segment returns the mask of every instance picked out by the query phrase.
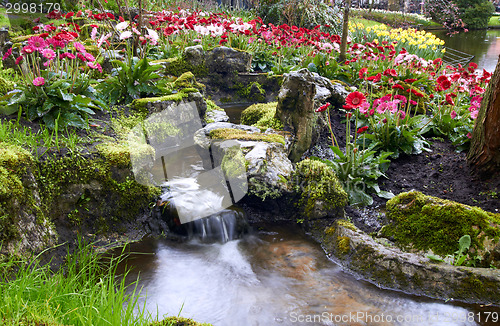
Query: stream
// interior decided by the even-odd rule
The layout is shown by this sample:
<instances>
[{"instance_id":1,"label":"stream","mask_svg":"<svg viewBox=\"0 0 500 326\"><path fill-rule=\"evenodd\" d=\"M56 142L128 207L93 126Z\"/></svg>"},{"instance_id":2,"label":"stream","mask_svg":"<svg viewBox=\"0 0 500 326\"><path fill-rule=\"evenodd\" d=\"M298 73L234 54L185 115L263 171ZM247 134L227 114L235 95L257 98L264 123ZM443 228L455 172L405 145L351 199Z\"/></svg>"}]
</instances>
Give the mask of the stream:
<instances>
[{"instance_id":1,"label":"stream","mask_svg":"<svg viewBox=\"0 0 500 326\"><path fill-rule=\"evenodd\" d=\"M496 325L500 322L500 307L462 304L451 300L446 302L384 289L361 279L342 269L334 260L327 257L321 247L304 233L297 224L281 225L268 225L251 228L241 236L242 232L236 229L244 217L240 209L221 205L224 212L199 220L197 216L200 207L212 207L214 202L222 200L224 191L207 192L198 180L204 173L203 160L198 151L191 147L172 154L160 170L179 177L168 182L171 189L194 189L183 203L179 201L175 204L188 210L192 221L188 233L189 239L181 240L157 239L149 238L129 246L130 255L120 267L122 272L126 266L132 268L126 279L129 284L138 279L138 286L142 289L140 303L154 316L162 317L179 315L216 326L327 325ZM234 124L246 105L227 109ZM170 195L167 190L162 197L166 203Z\"/></svg>"},{"instance_id":2,"label":"stream","mask_svg":"<svg viewBox=\"0 0 500 326\"><path fill-rule=\"evenodd\" d=\"M142 303L153 316L175 316L180 315L202 322L209 322L216 326L277 325L498 325L500 309L438 301L409 295L399 292L381 289L346 272L326 256L320 246L305 235L298 227L270 225L259 231L254 231L241 239L220 243L205 243L195 239L184 242L149 239L131 246L131 255L127 262L134 269L128 276L129 283L139 277L139 287L143 288ZM489 312L490 322L483 322Z\"/></svg>"}]
</instances>

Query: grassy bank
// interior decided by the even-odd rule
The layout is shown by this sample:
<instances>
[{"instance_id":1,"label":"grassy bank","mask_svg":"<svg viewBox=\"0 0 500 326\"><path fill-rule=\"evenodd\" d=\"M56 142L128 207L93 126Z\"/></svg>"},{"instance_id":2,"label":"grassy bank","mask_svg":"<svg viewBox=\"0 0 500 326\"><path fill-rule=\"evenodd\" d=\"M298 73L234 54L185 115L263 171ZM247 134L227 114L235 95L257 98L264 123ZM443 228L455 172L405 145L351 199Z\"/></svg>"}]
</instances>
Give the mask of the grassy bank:
<instances>
[{"instance_id":1,"label":"grassy bank","mask_svg":"<svg viewBox=\"0 0 500 326\"><path fill-rule=\"evenodd\" d=\"M84 245L80 243L80 249L73 254L67 256L66 261L57 271L52 271L48 265L40 265L40 255L29 260L21 259L0 257L0 317L0 325L44 325L48 326L71 325L200 325L190 320L175 318L169 318L159 321L148 313L138 302L140 292L136 282L126 286L124 279L125 275L117 275L117 266L126 257L122 254L117 257L104 257L96 253L92 245Z\"/></svg>"}]
</instances>

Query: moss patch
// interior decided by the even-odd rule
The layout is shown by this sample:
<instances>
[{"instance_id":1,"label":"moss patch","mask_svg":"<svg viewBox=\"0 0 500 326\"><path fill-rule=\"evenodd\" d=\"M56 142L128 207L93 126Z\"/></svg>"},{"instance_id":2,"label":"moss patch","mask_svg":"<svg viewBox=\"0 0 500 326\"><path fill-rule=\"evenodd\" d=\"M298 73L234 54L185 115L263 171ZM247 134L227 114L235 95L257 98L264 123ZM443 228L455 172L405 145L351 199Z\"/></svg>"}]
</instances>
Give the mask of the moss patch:
<instances>
[{"instance_id":1,"label":"moss patch","mask_svg":"<svg viewBox=\"0 0 500 326\"><path fill-rule=\"evenodd\" d=\"M175 89L181 89L185 88L196 89L196 91L205 89L205 85L202 84L197 82L195 77L193 73L190 71L184 73L175 80L173 84Z\"/></svg>"},{"instance_id":2,"label":"moss patch","mask_svg":"<svg viewBox=\"0 0 500 326\"><path fill-rule=\"evenodd\" d=\"M266 93L262 86L258 83L257 82L253 82L246 86L246 87L242 85L241 84L237 85L238 89L237 91L238 95L244 98L251 99L252 101L261 102L265 101L266 97Z\"/></svg>"},{"instance_id":3,"label":"moss patch","mask_svg":"<svg viewBox=\"0 0 500 326\"><path fill-rule=\"evenodd\" d=\"M399 246L406 248L413 248L425 251L431 249L434 253L444 256L454 253L458 248L458 240L464 235L470 235L472 241L471 249L477 251L484 248L483 242L486 238L498 240L500 236L500 214L488 213L477 207L472 207L455 202L425 195L419 192L414 191L399 194L386 203L387 217L393 222L381 230L381 235L393 237Z\"/></svg>"},{"instance_id":4,"label":"moss patch","mask_svg":"<svg viewBox=\"0 0 500 326\"><path fill-rule=\"evenodd\" d=\"M149 325L152 326L212 326L211 324L207 323L201 323L194 321L191 319L180 317L168 317L163 320L158 322L154 322Z\"/></svg>"},{"instance_id":5,"label":"moss patch","mask_svg":"<svg viewBox=\"0 0 500 326\"><path fill-rule=\"evenodd\" d=\"M275 117L276 113L277 102L271 102L264 104L260 103L252 105L243 111L241 115L241 123L248 125L256 126L262 129L272 128L278 130L283 130L283 125L281 121Z\"/></svg>"},{"instance_id":6,"label":"moss patch","mask_svg":"<svg viewBox=\"0 0 500 326\"><path fill-rule=\"evenodd\" d=\"M0 241L14 238L19 232L16 227L15 220L20 213L21 208L28 212L35 210L33 194L30 190L25 188L22 181L22 176L32 165L34 161L32 156L25 150L18 146L2 142L0 145Z\"/></svg>"},{"instance_id":7,"label":"moss patch","mask_svg":"<svg viewBox=\"0 0 500 326\"><path fill-rule=\"evenodd\" d=\"M96 148L98 151L110 164L121 167L127 167L130 163L130 152L128 144L120 142L121 143L113 142L102 143L97 145Z\"/></svg>"},{"instance_id":8,"label":"moss patch","mask_svg":"<svg viewBox=\"0 0 500 326\"><path fill-rule=\"evenodd\" d=\"M318 202L324 202L324 210L331 210L337 207L344 207L347 203L347 196L333 170L321 161L307 159L298 163L291 180L295 183L294 190L300 195L300 199L298 205L303 209L306 216L310 216L314 210Z\"/></svg>"},{"instance_id":9,"label":"moss patch","mask_svg":"<svg viewBox=\"0 0 500 326\"><path fill-rule=\"evenodd\" d=\"M243 140L258 141L273 142L280 143L285 145L285 141L283 136L276 134L251 133L245 132L247 131L242 130L227 128L222 128L220 129L216 129L211 131L209 135L211 139L227 139L225 140L234 139Z\"/></svg>"},{"instance_id":10,"label":"moss patch","mask_svg":"<svg viewBox=\"0 0 500 326\"><path fill-rule=\"evenodd\" d=\"M207 105L207 111L213 111L215 110L220 111L224 111L224 109L223 109L216 104L215 103L215 102L209 99L205 99L205 101Z\"/></svg>"},{"instance_id":11,"label":"moss patch","mask_svg":"<svg viewBox=\"0 0 500 326\"><path fill-rule=\"evenodd\" d=\"M187 91L185 90L180 91L177 93L169 95L158 97L135 99L132 103L132 107L137 110L141 111L145 109L148 103L153 102L151 103L157 102L170 101L179 102L183 99L187 97L188 93L194 91L192 90L194 89L188 89ZM197 91L197 89L194 90L195 91Z\"/></svg>"},{"instance_id":12,"label":"moss patch","mask_svg":"<svg viewBox=\"0 0 500 326\"><path fill-rule=\"evenodd\" d=\"M71 213L79 201L63 200L69 194L87 198L89 211L79 211L84 215L83 220L88 219L89 225L103 230L99 217L105 216L108 223L134 219L159 193L159 189L141 185L136 182L128 168L121 169L110 161L102 158L75 154L58 159L51 159L41 162L37 177L44 210L56 217L64 217ZM123 148L115 148L109 152L110 157L116 157L116 164L123 164L127 155ZM94 216L98 211L101 216Z\"/></svg>"},{"instance_id":13,"label":"moss patch","mask_svg":"<svg viewBox=\"0 0 500 326\"><path fill-rule=\"evenodd\" d=\"M337 237L336 242L337 240L337 247L338 251L341 255L345 255L349 253L350 251L350 238L346 236L339 236L341 237Z\"/></svg>"},{"instance_id":14,"label":"moss patch","mask_svg":"<svg viewBox=\"0 0 500 326\"><path fill-rule=\"evenodd\" d=\"M181 76L183 74L187 72L192 72L195 76L199 77L203 77L208 75L208 68L203 64L196 66L188 62L182 57L177 57L175 58L170 58L165 61L166 68L165 68L164 72L169 75L177 76Z\"/></svg>"}]
</instances>

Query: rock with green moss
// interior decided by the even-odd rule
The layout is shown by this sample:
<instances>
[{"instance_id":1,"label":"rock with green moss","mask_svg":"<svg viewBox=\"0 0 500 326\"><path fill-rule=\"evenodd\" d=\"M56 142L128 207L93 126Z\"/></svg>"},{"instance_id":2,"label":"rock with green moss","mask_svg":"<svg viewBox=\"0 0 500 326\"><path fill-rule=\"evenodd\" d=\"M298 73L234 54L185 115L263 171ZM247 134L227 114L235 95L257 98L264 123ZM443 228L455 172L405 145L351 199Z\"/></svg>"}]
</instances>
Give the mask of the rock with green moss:
<instances>
[{"instance_id":1,"label":"rock with green moss","mask_svg":"<svg viewBox=\"0 0 500 326\"><path fill-rule=\"evenodd\" d=\"M238 87L237 94L242 98L247 99L253 102L264 102L266 99L266 92L262 86L262 85L257 82L251 82L251 83L245 86L241 85L237 85Z\"/></svg>"},{"instance_id":2,"label":"rock with green moss","mask_svg":"<svg viewBox=\"0 0 500 326\"><path fill-rule=\"evenodd\" d=\"M284 193L289 192L287 181L294 168L287 156L287 152L283 136L275 134L265 133L261 133L259 128L243 125L238 125L230 123L211 123L206 126L197 132L195 136L195 143L201 147L206 149L210 148L212 152L212 156L216 159L215 163L216 166L222 163L216 160L223 157L228 162L238 155L243 154L247 170L248 188L248 193L263 200L280 198ZM241 150L236 153L226 152L225 143L229 140L234 140L238 143Z\"/></svg>"},{"instance_id":3,"label":"rock with green moss","mask_svg":"<svg viewBox=\"0 0 500 326\"><path fill-rule=\"evenodd\" d=\"M499 263L494 261L500 258L497 251L500 235L500 214L486 212L479 208L465 205L455 202L425 195L419 192L413 191L402 193L388 201L386 205L387 216L391 222L380 231L380 235L394 239L399 246L406 249L415 249L424 251L431 250L436 254L441 256L452 255L458 250L458 240L465 235L469 235L472 241L468 256L482 256L482 263L487 267L491 264Z\"/></svg>"},{"instance_id":4,"label":"rock with green moss","mask_svg":"<svg viewBox=\"0 0 500 326\"><path fill-rule=\"evenodd\" d=\"M215 104L215 102L209 99L206 99L207 108L205 116L205 121L207 124L217 122L227 122L229 121L229 117L225 111L225 110Z\"/></svg>"},{"instance_id":5,"label":"rock with green moss","mask_svg":"<svg viewBox=\"0 0 500 326\"><path fill-rule=\"evenodd\" d=\"M173 83L174 88L180 90L185 89L194 89L197 91L201 91L202 93L205 88L206 87L202 84L197 82L195 77L193 73L189 71L184 73L176 79ZM185 90L183 91L186 92Z\"/></svg>"},{"instance_id":6,"label":"rock with green moss","mask_svg":"<svg viewBox=\"0 0 500 326\"><path fill-rule=\"evenodd\" d=\"M221 139L228 140L232 139L239 140L246 140L259 141L281 143L279 144L285 145L285 140L283 136L278 134L264 133L250 133L243 130L234 129L228 128L224 128L220 129L216 129L211 131L209 135L211 139Z\"/></svg>"},{"instance_id":7,"label":"rock with green moss","mask_svg":"<svg viewBox=\"0 0 500 326\"><path fill-rule=\"evenodd\" d=\"M40 207L42 204L37 185L33 173L37 166L31 154L19 146L6 143L0 143L0 240L3 244L0 249L3 252L23 254L33 251L39 251L46 247L54 244L57 238L54 227Z\"/></svg>"},{"instance_id":8,"label":"rock with green moss","mask_svg":"<svg viewBox=\"0 0 500 326\"><path fill-rule=\"evenodd\" d=\"M262 129L272 128L278 130L283 130L283 125L280 120L276 116L276 110L277 102L272 102L263 104L260 103L251 105L241 113L241 123L258 127Z\"/></svg>"},{"instance_id":9,"label":"rock with green moss","mask_svg":"<svg viewBox=\"0 0 500 326\"><path fill-rule=\"evenodd\" d=\"M205 64L206 54L201 45L196 45L198 46L186 47L181 57L175 58L171 58L167 59L164 63L165 67L166 67L164 73L176 76L180 76L184 73L188 72L192 72L195 76L200 77L206 76L208 73L208 69Z\"/></svg>"},{"instance_id":10,"label":"rock with green moss","mask_svg":"<svg viewBox=\"0 0 500 326\"><path fill-rule=\"evenodd\" d=\"M195 105L198 111L199 117L204 117L207 109L207 105L201 93L200 93L194 88L185 88L174 94L158 97L136 99L132 103L132 107L136 110L150 115L151 114L163 112L166 110L171 110L173 106L182 108L183 105Z\"/></svg>"},{"instance_id":11,"label":"rock with green moss","mask_svg":"<svg viewBox=\"0 0 500 326\"><path fill-rule=\"evenodd\" d=\"M154 322L149 325L152 326L212 326L212 324L206 323L202 323L194 321L194 320L182 317L168 317L163 320L158 322Z\"/></svg>"},{"instance_id":12,"label":"rock with green moss","mask_svg":"<svg viewBox=\"0 0 500 326\"><path fill-rule=\"evenodd\" d=\"M450 299L472 303L493 304L498 305L500 301L498 294L500 290L500 275L497 270L485 268L458 267L443 263L435 263L421 253L411 253L403 251L388 241L382 242L375 239L358 229L350 222L341 219L336 221L321 232L317 231L312 235L320 240L323 247L327 253L333 255L341 265L373 283L386 288L401 290L408 293L446 300Z\"/></svg>"},{"instance_id":13,"label":"rock with green moss","mask_svg":"<svg viewBox=\"0 0 500 326\"><path fill-rule=\"evenodd\" d=\"M307 159L298 163L291 179L294 190L300 198L298 202L298 206L303 215L311 219L326 217L343 217L343 209L347 203L347 195L339 181L334 171L321 161L315 160Z\"/></svg>"}]
</instances>

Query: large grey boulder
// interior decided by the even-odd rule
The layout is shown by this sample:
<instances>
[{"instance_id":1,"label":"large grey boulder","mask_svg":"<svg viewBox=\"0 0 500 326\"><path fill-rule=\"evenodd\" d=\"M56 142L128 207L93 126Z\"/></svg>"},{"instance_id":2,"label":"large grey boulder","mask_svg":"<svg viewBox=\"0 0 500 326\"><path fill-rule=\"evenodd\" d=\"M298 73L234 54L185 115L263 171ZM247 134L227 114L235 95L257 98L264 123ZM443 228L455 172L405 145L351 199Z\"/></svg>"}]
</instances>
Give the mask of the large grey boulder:
<instances>
[{"instance_id":1,"label":"large grey boulder","mask_svg":"<svg viewBox=\"0 0 500 326\"><path fill-rule=\"evenodd\" d=\"M248 186L248 191L252 194L262 199L279 197L285 192L289 191L287 183L283 181L289 179L294 167L288 157L287 147L282 143L262 141L240 140L233 140L231 141L238 144L246 162ZM213 164L216 166L221 165L226 155L235 155L231 152L228 152L224 144L225 140L210 139L210 132L219 129L232 129L240 131L244 131L250 134L260 134L264 136L271 133L271 131L261 134L259 128L251 126L241 125L223 122L209 124L195 133L195 143L202 148L211 150L211 157L216 160Z\"/></svg>"},{"instance_id":2,"label":"large grey boulder","mask_svg":"<svg viewBox=\"0 0 500 326\"><path fill-rule=\"evenodd\" d=\"M333 84L326 78L320 76L304 68L300 70L285 74L283 83L278 96L278 104L276 112L276 116L283 122L285 130L291 132L294 136L294 140L290 148L289 157L292 162L299 162L305 151L309 149L317 138L319 134L320 129L326 126L321 114L316 113L315 109L324 103L329 102L337 106L343 103L348 93L345 88L338 84Z\"/></svg>"},{"instance_id":3,"label":"large grey boulder","mask_svg":"<svg viewBox=\"0 0 500 326\"><path fill-rule=\"evenodd\" d=\"M251 66L252 56L250 53L237 50L223 46L214 48L214 49L207 54L206 65L210 72L222 73L249 72Z\"/></svg>"}]
</instances>

